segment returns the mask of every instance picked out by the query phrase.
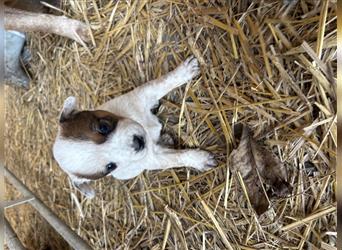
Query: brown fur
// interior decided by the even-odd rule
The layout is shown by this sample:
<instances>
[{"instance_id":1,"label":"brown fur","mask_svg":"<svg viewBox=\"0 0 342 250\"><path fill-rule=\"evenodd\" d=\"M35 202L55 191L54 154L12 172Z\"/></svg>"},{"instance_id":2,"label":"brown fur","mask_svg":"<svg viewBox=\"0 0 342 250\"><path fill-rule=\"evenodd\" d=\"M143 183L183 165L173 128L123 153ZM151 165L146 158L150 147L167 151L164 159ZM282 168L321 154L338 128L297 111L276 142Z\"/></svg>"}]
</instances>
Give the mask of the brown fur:
<instances>
[{"instance_id":1,"label":"brown fur","mask_svg":"<svg viewBox=\"0 0 342 250\"><path fill-rule=\"evenodd\" d=\"M73 138L81 140L88 140L92 141L97 144L101 144L105 142L107 138L115 129L118 122L121 118L109 112L100 110L94 111L84 111L73 113L67 117L61 117L60 123L61 127L61 135L66 138ZM99 133L99 129L101 124L105 124L109 128L108 133L104 134Z\"/></svg>"}]
</instances>

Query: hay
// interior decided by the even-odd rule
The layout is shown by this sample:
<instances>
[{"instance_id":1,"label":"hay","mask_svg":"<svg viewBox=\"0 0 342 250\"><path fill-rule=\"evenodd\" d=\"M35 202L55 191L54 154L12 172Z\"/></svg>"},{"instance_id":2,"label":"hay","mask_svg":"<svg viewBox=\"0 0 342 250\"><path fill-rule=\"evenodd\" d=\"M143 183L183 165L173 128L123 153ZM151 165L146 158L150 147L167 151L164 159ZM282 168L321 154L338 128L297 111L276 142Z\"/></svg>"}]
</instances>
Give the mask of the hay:
<instances>
[{"instance_id":1,"label":"hay","mask_svg":"<svg viewBox=\"0 0 342 250\"><path fill-rule=\"evenodd\" d=\"M96 249L187 249L331 249L336 240L335 166L336 150L336 3L310 0L294 1L287 5L280 1L245 0L237 1L87 1L64 1L63 13L92 25L92 43L85 47L64 38L45 34L30 34L29 46L34 56L29 70L33 77L30 91L7 88L7 124L6 159L8 167L20 178L61 218ZM92 108L172 69L192 53L201 62L201 77L164 98L159 113L166 130L175 132L183 145L200 147L215 152L220 165L216 168L202 174L189 169L177 169L161 172L146 172L131 181L119 181L109 178L94 182L98 195L92 200L87 200L76 191L52 158L51 147L57 130L57 118L64 99L71 94L77 96L82 108ZM227 164L229 154L236 145L233 124L246 123L253 128L255 137L264 141L287 166L294 189L290 198L273 201L273 207L259 218L248 204L238 179L233 177ZM16 217L12 210L25 208L10 208L8 212L10 222L29 249L41 249L40 243L52 238L54 233L29 235L44 223L31 223L38 217L31 211L21 211L24 215ZM14 195L12 189L8 189L8 198ZM52 244L53 249L66 249Z\"/></svg>"}]
</instances>

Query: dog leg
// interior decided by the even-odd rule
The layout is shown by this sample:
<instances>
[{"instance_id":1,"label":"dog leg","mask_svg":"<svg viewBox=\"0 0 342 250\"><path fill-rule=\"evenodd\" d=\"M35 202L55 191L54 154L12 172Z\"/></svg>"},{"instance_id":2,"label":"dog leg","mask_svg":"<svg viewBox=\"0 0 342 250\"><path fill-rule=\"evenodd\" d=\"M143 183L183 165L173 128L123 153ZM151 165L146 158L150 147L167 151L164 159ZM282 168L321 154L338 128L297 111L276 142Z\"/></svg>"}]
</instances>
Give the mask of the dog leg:
<instances>
[{"instance_id":1,"label":"dog leg","mask_svg":"<svg viewBox=\"0 0 342 250\"><path fill-rule=\"evenodd\" d=\"M6 30L13 30L25 32L38 31L53 33L70 38L81 44L90 41L90 36L88 32L88 28L86 24L80 21L72 19L62 16L57 16L49 14L45 14L37 13L10 8L5 6L4 9L5 18L4 19L4 26Z\"/></svg>"},{"instance_id":2,"label":"dog leg","mask_svg":"<svg viewBox=\"0 0 342 250\"><path fill-rule=\"evenodd\" d=\"M147 108L152 108L158 101L160 99L172 90L184 84L192 79L199 74L199 65L197 60L193 55L187 59L175 69L160 78L150 81L132 91L137 96L142 100L147 103Z\"/></svg>"},{"instance_id":3,"label":"dog leg","mask_svg":"<svg viewBox=\"0 0 342 250\"><path fill-rule=\"evenodd\" d=\"M170 133L164 132L165 133L161 133L160 137L158 139L157 143L163 146L170 147L174 147L175 145L175 141L173 137Z\"/></svg>"},{"instance_id":4,"label":"dog leg","mask_svg":"<svg viewBox=\"0 0 342 250\"><path fill-rule=\"evenodd\" d=\"M216 166L217 164L213 154L207 151L198 149L175 150L173 149L161 148L161 151L155 154L153 161L154 165L149 163L148 170L165 169L177 167L192 167L201 171L204 171Z\"/></svg>"},{"instance_id":5,"label":"dog leg","mask_svg":"<svg viewBox=\"0 0 342 250\"><path fill-rule=\"evenodd\" d=\"M197 59L192 56L185 60L185 61L174 70L170 72L158 79L153 80L146 83L123 95L117 97L101 105L99 109L107 110L111 112L125 114L132 115L136 117L136 114L131 110L133 110L139 113L143 112L145 113L150 112L150 110L158 104L159 99L160 99L172 90L184 84L188 81L195 77L199 72L199 65Z\"/></svg>"},{"instance_id":6,"label":"dog leg","mask_svg":"<svg viewBox=\"0 0 342 250\"><path fill-rule=\"evenodd\" d=\"M76 179L72 179L72 184L84 195L88 198L90 199L94 197L95 197L95 191L90 185L87 181L80 181Z\"/></svg>"}]
</instances>

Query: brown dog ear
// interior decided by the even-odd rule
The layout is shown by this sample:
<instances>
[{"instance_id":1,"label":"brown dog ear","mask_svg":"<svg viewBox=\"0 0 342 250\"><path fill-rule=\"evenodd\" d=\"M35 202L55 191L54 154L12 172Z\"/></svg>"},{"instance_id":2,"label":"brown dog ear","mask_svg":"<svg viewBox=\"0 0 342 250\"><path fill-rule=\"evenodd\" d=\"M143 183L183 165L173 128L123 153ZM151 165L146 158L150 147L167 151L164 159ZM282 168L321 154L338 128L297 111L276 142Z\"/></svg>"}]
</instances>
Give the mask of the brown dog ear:
<instances>
[{"instance_id":1,"label":"brown dog ear","mask_svg":"<svg viewBox=\"0 0 342 250\"><path fill-rule=\"evenodd\" d=\"M88 198L90 199L95 197L95 190L91 187L89 183L85 182L77 182L79 181L72 180L73 185L84 195Z\"/></svg>"},{"instance_id":2,"label":"brown dog ear","mask_svg":"<svg viewBox=\"0 0 342 250\"><path fill-rule=\"evenodd\" d=\"M72 113L75 113L73 112L77 111L77 102L75 97L73 96L69 96L64 102L60 117L59 122L62 123L69 119Z\"/></svg>"}]
</instances>

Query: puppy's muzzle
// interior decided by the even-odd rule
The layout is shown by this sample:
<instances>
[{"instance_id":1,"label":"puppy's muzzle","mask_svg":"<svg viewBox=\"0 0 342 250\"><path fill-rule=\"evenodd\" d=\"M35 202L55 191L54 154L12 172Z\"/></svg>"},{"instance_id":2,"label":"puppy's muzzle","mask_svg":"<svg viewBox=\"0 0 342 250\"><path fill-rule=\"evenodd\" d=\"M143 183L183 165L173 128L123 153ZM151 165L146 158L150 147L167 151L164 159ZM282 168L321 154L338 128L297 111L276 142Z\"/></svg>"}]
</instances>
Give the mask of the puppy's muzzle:
<instances>
[{"instance_id":1,"label":"puppy's muzzle","mask_svg":"<svg viewBox=\"0 0 342 250\"><path fill-rule=\"evenodd\" d=\"M136 152L142 151L145 147L145 140L143 136L135 135L133 137L133 147Z\"/></svg>"}]
</instances>

